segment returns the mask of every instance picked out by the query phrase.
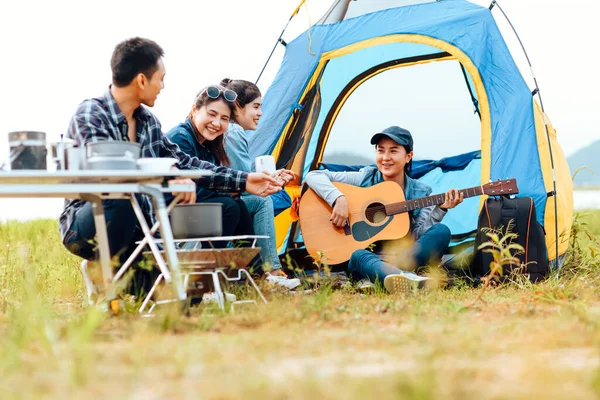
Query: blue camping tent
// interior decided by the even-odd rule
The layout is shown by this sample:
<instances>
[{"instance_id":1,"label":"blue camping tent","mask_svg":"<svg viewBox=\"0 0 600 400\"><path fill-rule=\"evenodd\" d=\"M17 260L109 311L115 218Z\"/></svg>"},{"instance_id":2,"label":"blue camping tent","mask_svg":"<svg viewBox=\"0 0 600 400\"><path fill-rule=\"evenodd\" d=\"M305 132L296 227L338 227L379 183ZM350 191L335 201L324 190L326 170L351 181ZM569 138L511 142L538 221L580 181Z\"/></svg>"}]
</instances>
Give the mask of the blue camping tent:
<instances>
[{"instance_id":1,"label":"blue camping tent","mask_svg":"<svg viewBox=\"0 0 600 400\"><path fill-rule=\"evenodd\" d=\"M558 248L559 255L566 252L573 210L572 187L568 165L556 138L556 132L534 98L518 69L489 8L479 6L464 0L448 0L380 9L351 17L349 12L354 2L338 0L320 22L288 44L280 70L263 98L264 114L257 130L250 139L250 150L253 156L273 154L278 161L278 166L286 166L305 176L308 171L320 167L337 120L354 93L359 93L360 87L381 74L436 63L453 63L459 66L463 84L478 118L478 142L457 151L454 155L477 153L481 157L475 157L461 169L445 171L433 161L431 170L419 178L430 185L436 193L452 187L466 187L497 179L516 178L522 196L531 196L535 202L538 220L546 227L548 249ZM471 199L444 218L453 233L462 234L475 230L480 199ZM371 134L387 126L376 126L364 132L360 141L355 134L351 139L363 152ZM460 143L463 137L461 132L443 132L446 137ZM278 225L278 237L288 236L289 226ZM549 251L550 260L556 258L556 252ZM440 110L431 110L432 119ZM402 120L394 124L403 126Z\"/></svg>"}]
</instances>

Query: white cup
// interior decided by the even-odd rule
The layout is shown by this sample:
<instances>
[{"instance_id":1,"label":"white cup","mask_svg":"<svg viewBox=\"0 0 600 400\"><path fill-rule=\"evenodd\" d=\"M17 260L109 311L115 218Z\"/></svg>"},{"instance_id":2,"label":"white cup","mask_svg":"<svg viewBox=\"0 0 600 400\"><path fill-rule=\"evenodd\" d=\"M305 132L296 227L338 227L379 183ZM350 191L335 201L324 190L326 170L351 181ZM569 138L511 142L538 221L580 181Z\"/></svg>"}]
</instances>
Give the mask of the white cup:
<instances>
[{"instance_id":1,"label":"white cup","mask_svg":"<svg viewBox=\"0 0 600 400\"><path fill-rule=\"evenodd\" d=\"M276 172L276 166L274 157L271 155L263 155L265 156L260 156L255 159L255 168L256 172L266 172L272 174Z\"/></svg>"}]
</instances>

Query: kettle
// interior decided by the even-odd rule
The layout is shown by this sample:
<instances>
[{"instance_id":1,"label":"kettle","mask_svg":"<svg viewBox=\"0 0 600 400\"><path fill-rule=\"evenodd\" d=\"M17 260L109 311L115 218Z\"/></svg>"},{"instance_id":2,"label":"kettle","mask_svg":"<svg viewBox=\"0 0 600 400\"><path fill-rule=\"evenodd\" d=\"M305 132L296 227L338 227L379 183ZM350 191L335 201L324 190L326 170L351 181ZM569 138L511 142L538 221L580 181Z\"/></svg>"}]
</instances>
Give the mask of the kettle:
<instances>
[{"instance_id":1,"label":"kettle","mask_svg":"<svg viewBox=\"0 0 600 400\"><path fill-rule=\"evenodd\" d=\"M52 159L56 166L56 170L77 170L84 169L86 160L84 147L78 147L76 142L71 139L65 139L61 134L61 141L50 143L50 151Z\"/></svg>"}]
</instances>

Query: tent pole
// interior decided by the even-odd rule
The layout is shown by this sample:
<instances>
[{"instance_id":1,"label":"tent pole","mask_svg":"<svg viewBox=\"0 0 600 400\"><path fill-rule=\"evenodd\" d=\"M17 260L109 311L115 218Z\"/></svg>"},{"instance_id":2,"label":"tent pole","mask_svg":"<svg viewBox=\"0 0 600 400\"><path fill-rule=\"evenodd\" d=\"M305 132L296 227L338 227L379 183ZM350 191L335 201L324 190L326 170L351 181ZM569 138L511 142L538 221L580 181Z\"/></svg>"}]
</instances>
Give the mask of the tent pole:
<instances>
[{"instance_id":1,"label":"tent pole","mask_svg":"<svg viewBox=\"0 0 600 400\"><path fill-rule=\"evenodd\" d=\"M558 194L557 192L555 168L551 143L550 139L548 123L545 112L541 94L533 68L524 46L515 28L506 14L501 7L497 0L493 0L489 10L491 10L495 4L506 19L518 40L527 60L535 85L534 95L537 94L540 102L540 106L543 114L546 133L548 143L551 166L553 182L554 210L555 216L555 257L557 277L558 279L558 272L560 267L559 262L559 257L558 242L559 238L558 233L558 215L557 198Z\"/></svg>"},{"instance_id":2,"label":"tent pole","mask_svg":"<svg viewBox=\"0 0 600 400\"><path fill-rule=\"evenodd\" d=\"M271 52L260 73L256 81L255 80L255 84L257 84L261 77L273 54L276 48L279 43L286 45L284 41L283 42L282 37L291 21L298 13L301 7L305 2L307 0L301 0L301 1L292 14L288 20L284 28L278 38Z\"/></svg>"},{"instance_id":3,"label":"tent pole","mask_svg":"<svg viewBox=\"0 0 600 400\"><path fill-rule=\"evenodd\" d=\"M467 86L474 108L476 115L477 113L481 122L481 114L479 109L478 102L474 95L469 82L468 78L467 73L463 65L459 62L460 67Z\"/></svg>"}]
</instances>

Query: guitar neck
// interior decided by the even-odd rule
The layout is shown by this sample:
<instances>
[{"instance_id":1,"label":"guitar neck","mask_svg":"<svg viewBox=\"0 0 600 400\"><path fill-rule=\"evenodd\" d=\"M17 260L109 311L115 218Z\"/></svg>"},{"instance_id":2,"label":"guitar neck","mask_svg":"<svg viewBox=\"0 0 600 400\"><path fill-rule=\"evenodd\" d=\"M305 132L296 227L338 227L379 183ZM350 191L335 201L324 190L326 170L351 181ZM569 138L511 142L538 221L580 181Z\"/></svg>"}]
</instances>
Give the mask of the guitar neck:
<instances>
[{"instance_id":1,"label":"guitar neck","mask_svg":"<svg viewBox=\"0 0 600 400\"><path fill-rule=\"evenodd\" d=\"M443 194L438 194L422 198L395 203L390 204L385 206L386 214L391 215L407 212L417 209L443 204L445 201L445 193ZM459 190L459 193L462 193L464 198L479 196L483 194L483 187L480 186Z\"/></svg>"}]
</instances>

